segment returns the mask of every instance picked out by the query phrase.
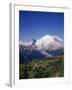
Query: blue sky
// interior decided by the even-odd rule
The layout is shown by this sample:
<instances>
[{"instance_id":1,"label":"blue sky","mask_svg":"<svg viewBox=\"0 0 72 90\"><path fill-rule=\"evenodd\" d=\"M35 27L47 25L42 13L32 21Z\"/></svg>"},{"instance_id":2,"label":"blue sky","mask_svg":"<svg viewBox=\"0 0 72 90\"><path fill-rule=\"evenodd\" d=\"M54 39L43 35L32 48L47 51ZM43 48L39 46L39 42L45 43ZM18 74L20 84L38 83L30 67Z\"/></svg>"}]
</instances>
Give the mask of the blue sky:
<instances>
[{"instance_id":1,"label":"blue sky","mask_svg":"<svg viewBox=\"0 0 72 90\"><path fill-rule=\"evenodd\" d=\"M54 35L59 36L62 40L64 37L64 13L50 12L44 12L30 11L19 11L19 40L24 41L25 40L38 39L42 37L43 37L43 36L48 34L49 35Z\"/></svg>"}]
</instances>

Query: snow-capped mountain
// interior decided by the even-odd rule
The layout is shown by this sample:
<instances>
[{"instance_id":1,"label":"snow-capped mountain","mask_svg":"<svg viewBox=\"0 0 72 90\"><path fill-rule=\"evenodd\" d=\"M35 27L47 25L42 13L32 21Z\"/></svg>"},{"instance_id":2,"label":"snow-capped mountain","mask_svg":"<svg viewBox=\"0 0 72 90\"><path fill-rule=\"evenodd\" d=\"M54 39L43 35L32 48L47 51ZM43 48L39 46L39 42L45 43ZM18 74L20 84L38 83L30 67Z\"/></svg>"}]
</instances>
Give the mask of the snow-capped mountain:
<instances>
[{"instance_id":1,"label":"snow-capped mountain","mask_svg":"<svg viewBox=\"0 0 72 90\"><path fill-rule=\"evenodd\" d=\"M35 44L37 46L38 50L44 49L47 50L56 50L62 48L63 48L63 41L59 38L60 37L47 35L43 37L42 38L37 40Z\"/></svg>"},{"instance_id":2,"label":"snow-capped mountain","mask_svg":"<svg viewBox=\"0 0 72 90\"><path fill-rule=\"evenodd\" d=\"M23 60L27 60L34 59L40 59L44 57L50 57L60 55L62 52L63 54L64 47L63 42L58 36L54 36L46 35L45 36L37 40L34 39L29 41L20 41L19 46L19 50L20 60L22 60L21 62L23 62Z\"/></svg>"},{"instance_id":3,"label":"snow-capped mountain","mask_svg":"<svg viewBox=\"0 0 72 90\"><path fill-rule=\"evenodd\" d=\"M36 40L32 39L34 40L22 41L20 41L19 44L25 46L30 46L34 44L35 44Z\"/></svg>"}]
</instances>

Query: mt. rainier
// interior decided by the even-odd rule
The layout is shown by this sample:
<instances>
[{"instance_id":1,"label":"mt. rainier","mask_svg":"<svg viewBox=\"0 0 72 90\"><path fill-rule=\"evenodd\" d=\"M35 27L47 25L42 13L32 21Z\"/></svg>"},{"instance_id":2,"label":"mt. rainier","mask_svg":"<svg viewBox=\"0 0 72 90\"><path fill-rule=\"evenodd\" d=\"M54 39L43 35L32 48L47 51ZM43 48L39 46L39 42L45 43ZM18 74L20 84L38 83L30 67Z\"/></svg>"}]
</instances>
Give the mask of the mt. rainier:
<instances>
[{"instance_id":1,"label":"mt. rainier","mask_svg":"<svg viewBox=\"0 0 72 90\"><path fill-rule=\"evenodd\" d=\"M38 50L42 49L49 50L56 50L62 48L63 48L63 41L59 38L60 37L47 35L43 37L42 38L37 40L35 44L37 46Z\"/></svg>"},{"instance_id":2,"label":"mt. rainier","mask_svg":"<svg viewBox=\"0 0 72 90\"><path fill-rule=\"evenodd\" d=\"M63 51L64 49L64 45L62 40L57 36L55 36L45 35L45 36L37 40L33 39L34 40L24 41L20 41L19 46L19 54L21 62L25 62L22 60L26 60L25 61L27 60L34 59L40 59L44 57L50 57L60 55L65 52Z\"/></svg>"}]
</instances>

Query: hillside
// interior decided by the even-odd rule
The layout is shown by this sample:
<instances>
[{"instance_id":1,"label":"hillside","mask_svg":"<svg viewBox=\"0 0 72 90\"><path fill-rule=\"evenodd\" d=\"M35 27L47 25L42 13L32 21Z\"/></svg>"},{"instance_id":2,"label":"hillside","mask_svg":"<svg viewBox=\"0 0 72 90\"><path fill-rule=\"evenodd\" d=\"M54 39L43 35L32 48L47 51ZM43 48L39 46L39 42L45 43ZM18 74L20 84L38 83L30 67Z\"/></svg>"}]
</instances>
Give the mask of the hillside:
<instances>
[{"instance_id":1,"label":"hillside","mask_svg":"<svg viewBox=\"0 0 72 90\"><path fill-rule=\"evenodd\" d=\"M37 78L43 78L56 77L63 77L64 75L64 56L62 55L60 56L51 57L47 58L43 58L39 60L39 59L34 60L30 60L30 61L23 64L21 63L19 66L19 79L24 79Z\"/></svg>"}]
</instances>

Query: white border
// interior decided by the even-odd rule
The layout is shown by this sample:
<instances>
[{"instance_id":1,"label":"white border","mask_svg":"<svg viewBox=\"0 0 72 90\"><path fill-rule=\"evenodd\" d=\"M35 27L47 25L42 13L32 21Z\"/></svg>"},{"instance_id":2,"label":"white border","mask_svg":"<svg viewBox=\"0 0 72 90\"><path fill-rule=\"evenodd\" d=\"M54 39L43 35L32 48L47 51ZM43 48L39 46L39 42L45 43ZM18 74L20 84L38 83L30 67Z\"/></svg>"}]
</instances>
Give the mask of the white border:
<instances>
[{"instance_id":1,"label":"white border","mask_svg":"<svg viewBox=\"0 0 72 90\"><path fill-rule=\"evenodd\" d=\"M32 86L43 85L51 84L60 83L58 84L63 83L69 83L70 81L69 72L70 74L69 67L70 67L69 60L69 53L70 49L69 51L70 45L69 46L70 35L69 20L69 9L65 7L54 7L42 6L26 5L19 5L16 4L10 7L13 7L11 8L12 10L12 15L11 19L12 17L12 23L11 21L12 27L12 33L11 31L12 35L12 53L11 51L12 55L11 68L12 73L10 75L10 79L11 77L10 81L10 83L11 81L10 86L15 86L13 85L18 86L30 86L34 85ZM58 77L60 78L51 78L37 79L19 80L19 53L18 55L19 51L19 10L38 11L54 12L64 12L64 77L62 78Z\"/></svg>"}]
</instances>

